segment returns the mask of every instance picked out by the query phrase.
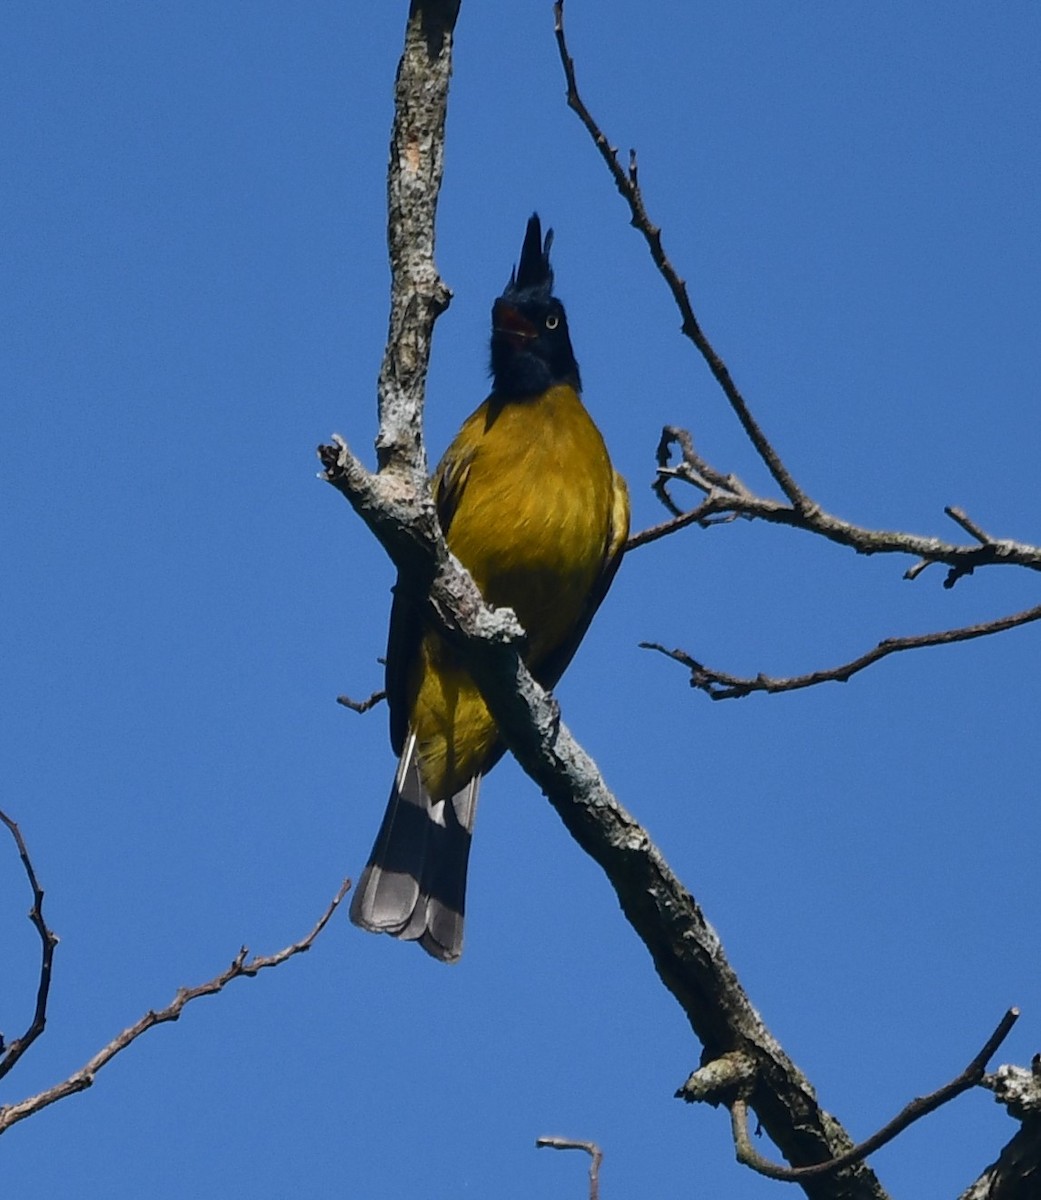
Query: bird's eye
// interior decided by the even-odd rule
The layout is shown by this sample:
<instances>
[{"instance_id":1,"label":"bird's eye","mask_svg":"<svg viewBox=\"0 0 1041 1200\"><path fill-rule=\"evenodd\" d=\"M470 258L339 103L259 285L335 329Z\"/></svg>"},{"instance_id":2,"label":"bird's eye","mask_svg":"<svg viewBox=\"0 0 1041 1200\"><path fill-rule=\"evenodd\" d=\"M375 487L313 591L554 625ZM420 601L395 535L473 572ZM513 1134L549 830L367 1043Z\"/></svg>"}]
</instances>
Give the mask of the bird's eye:
<instances>
[{"instance_id":1,"label":"bird's eye","mask_svg":"<svg viewBox=\"0 0 1041 1200\"><path fill-rule=\"evenodd\" d=\"M545 324L547 329L552 330L556 329L559 324L559 317L555 314L550 314L546 317Z\"/></svg>"}]
</instances>

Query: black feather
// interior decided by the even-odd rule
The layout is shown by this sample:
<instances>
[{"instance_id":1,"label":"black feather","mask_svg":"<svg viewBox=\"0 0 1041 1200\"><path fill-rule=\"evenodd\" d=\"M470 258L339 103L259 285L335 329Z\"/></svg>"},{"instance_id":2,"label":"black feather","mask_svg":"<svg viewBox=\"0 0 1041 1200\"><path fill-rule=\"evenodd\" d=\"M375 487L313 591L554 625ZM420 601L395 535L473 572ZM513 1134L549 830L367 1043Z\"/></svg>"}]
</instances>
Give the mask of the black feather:
<instances>
[{"instance_id":1,"label":"black feather","mask_svg":"<svg viewBox=\"0 0 1041 1200\"><path fill-rule=\"evenodd\" d=\"M547 231L543 240L539 214L533 213L527 224L520 258L502 295L495 303L492 316L491 367L494 395L503 398L535 398L552 386L563 383L581 391L580 373L571 344L563 305L553 294L554 277L549 257L553 241L553 229Z\"/></svg>"},{"instance_id":2,"label":"black feather","mask_svg":"<svg viewBox=\"0 0 1041 1200\"><path fill-rule=\"evenodd\" d=\"M548 230L543 242L540 219L537 213L533 213L527 224L519 262L503 294L505 298L516 299L523 293L529 299L548 299L552 292L553 276L549 255L553 240L553 229Z\"/></svg>"}]
</instances>

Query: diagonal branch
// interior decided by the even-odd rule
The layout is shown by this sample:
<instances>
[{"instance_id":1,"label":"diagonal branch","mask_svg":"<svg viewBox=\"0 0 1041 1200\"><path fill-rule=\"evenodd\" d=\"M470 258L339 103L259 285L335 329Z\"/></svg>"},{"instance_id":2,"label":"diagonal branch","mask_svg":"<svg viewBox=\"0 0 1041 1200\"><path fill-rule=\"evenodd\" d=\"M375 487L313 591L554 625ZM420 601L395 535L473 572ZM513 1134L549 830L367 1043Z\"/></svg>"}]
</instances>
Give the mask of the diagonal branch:
<instances>
[{"instance_id":1,"label":"diagonal branch","mask_svg":"<svg viewBox=\"0 0 1041 1200\"><path fill-rule=\"evenodd\" d=\"M646 210L639 182L635 150L631 151L628 171L622 168L617 151L588 110L578 90L574 64L567 44L564 26L564 0L555 0L554 8L556 41L567 84L567 102L587 129L611 174L616 186L630 208L631 223L645 238L656 266L668 285L682 317L682 331L699 351L730 404L741 425L775 480L794 508L802 512L816 507L795 481L755 420L727 367L705 335L695 314L685 284L664 252L660 228L653 224Z\"/></svg>"},{"instance_id":2,"label":"diagonal branch","mask_svg":"<svg viewBox=\"0 0 1041 1200\"><path fill-rule=\"evenodd\" d=\"M766 1027L728 961L717 934L690 893L676 877L644 829L609 790L594 763L563 724L557 704L531 677L520 654L520 631L509 610L487 610L470 578L451 559L437 567L435 547L429 545L431 618L453 644L480 689L511 752L548 797L571 835L605 872L628 920L648 949L662 981L681 1006L710 1059L737 1050L752 1062L752 1102L770 1136L793 1163L813 1163L846 1153L854 1144L836 1120L821 1109L811 1086ZM855 1164L825 1185L811 1187L808 1194L830 1200L883 1200L884 1195L872 1173L862 1164ZM326 479L340 490L350 489L329 448Z\"/></svg>"},{"instance_id":3,"label":"diagonal branch","mask_svg":"<svg viewBox=\"0 0 1041 1200\"><path fill-rule=\"evenodd\" d=\"M44 892L38 881L26 844L17 823L4 812L0 810L0 820L9 829L15 842L33 894L33 905L29 913L29 918L39 934L41 945L41 960L36 1002L33 1018L25 1033L5 1047L0 1036L0 1078L4 1077L14 1066L29 1047L44 1032L48 999L52 974L53 955L59 939L48 927L43 916Z\"/></svg>"},{"instance_id":4,"label":"diagonal branch","mask_svg":"<svg viewBox=\"0 0 1041 1200\"><path fill-rule=\"evenodd\" d=\"M691 671L690 686L701 690L714 700L742 698L754 692L777 693L801 689L825 682L846 682L855 674L886 657L904 651L970 640L999 633L1041 619L1041 604L1030 609L982 623L922 635L886 638L869 651L848 662L836 667L785 678L776 678L760 673L754 677L741 677L707 667L681 649L669 650L660 644L647 642L639 643L642 648L654 650L687 667Z\"/></svg>"},{"instance_id":5,"label":"diagonal branch","mask_svg":"<svg viewBox=\"0 0 1041 1200\"><path fill-rule=\"evenodd\" d=\"M177 1020L186 1006L199 997L218 994L232 980L242 977L253 977L263 970L277 967L289 959L308 950L329 921L351 886L350 881L345 880L333 900L309 933L298 941L271 955L248 958L248 949L244 946L225 970L207 982L191 987L180 988L169 1006L159 1010L150 1010L134 1024L125 1029L100 1050L78 1071L63 1081L40 1093L20 1102L0 1107L0 1134L18 1122L69 1096L87 1089L94 1083L97 1072L146 1032L160 1024Z\"/></svg>"}]
</instances>

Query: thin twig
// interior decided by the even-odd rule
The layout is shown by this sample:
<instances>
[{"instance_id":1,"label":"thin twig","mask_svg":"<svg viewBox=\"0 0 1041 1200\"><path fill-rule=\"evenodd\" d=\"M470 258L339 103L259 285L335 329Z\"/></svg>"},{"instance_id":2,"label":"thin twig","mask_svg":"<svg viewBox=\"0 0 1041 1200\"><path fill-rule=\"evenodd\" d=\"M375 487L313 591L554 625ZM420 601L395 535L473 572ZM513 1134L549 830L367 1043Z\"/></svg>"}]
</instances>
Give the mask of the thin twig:
<instances>
[{"instance_id":1,"label":"thin twig","mask_svg":"<svg viewBox=\"0 0 1041 1200\"><path fill-rule=\"evenodd\" d=\"M661 230L649 218L640 189L635 151L631 151L628 172L619 162L617 150L609 141L581 98L577 84L574 63L567 44L564 26L564 0L556 0L554 7L556 40L567 86L567 102L587 130L604 160L620 193L629 206L632 225L644 236L655 264L670 289L682 317L682 331L696 346L725 395L744 430L777 483L795 509L803 512L815 506L797 484L751 414L725 363L712 346L696 318L685 284L665 254L661 239Z\"/></svg>"},{"instance_id":2,"label":"thin twig","mask_svg":"<svg viewBox=\"0 0 1041 1200\"><path fill-rule=\"evenodd\" d=\"M983 545L993 544L994 540L974 523L962 509L952 506L945 506L944 511L951 519Z\"/></svg>"},{"instance_id":3,"label":"thin twig","mask_svg":"<svg viewBox=\"0 0 1041 1200\"><path fill-rule=\"evenodd\" d=\"M857 673L893 653L969 640L1002 632L1041 619L1041 604L1032 608L987 622L921 635L885 638L869 651L851 661L836 667L785 678L774 678L761 673L754 677L741 677L707 667L681 649L670 650L657 643L640 642L642 648L656 651L686 666L691 672L690 686L705 692L713 700L742 698L754 692L777 693L796 690L827 682L846 682Z\"/></svg>"},{"instance_id":4,"label":"thin twig","mask_svg":"<svg viewBox=\"0 0 1041 1200\"><path fill-rule=\"evenodd\" d=\"M248 958L248 949L244 946L225 970L210 980L197 986L181 988L167 1007L159 1010L150 1010L137 1022L124 1030L98 1052L77 1072L43 1092L17 1103L0 1107L0 1134L16 1123L54 1103L91 1086L98 1071L149 1029L166 1022L176 1021L187 1004L200 997L219 993L232 979L255 976L264 969L277 967L292 957L308 950L329 921L351 886L350 880L345 880L330 904L311 931L300 940L271 955Z\"/></svg>"},{"instance_id":5,"label":"thin twig","mask_svg":"<svg viewBox=\"0 0 1041 1200\"><path fill-rule=\"evenodd\" d=\"M46 924L43 913L44 892L39 883L25 842L17 823L4 812L0 810L0 820L10 831L14 839L33 894L33 905L28 915L41 940L41 962L35 1009L32 1021L25 1033L4 1047L2 1036L0 1036L0 1079L6 1075L45 1028L47 1005L52 975L53 954L59 940Z\"/></svg>"},{"instance_id":6,"label":"thin twig","mask_svg":"<svg viewBox=\"0 0 1041 1200\"><path fill-rule=\"evenodd\" d=\"M826 1162L797 1167L784 1167L763 1157L752 1145L747 1126L747 1103L741 1098L731 1105L732 1128L738 1160L763 1175L776 1180L797 1182L828 1173L863 1160L870 1154L892 1140L912 1124L981 1082L988 1062L1008 1035L1019 1016L1018 1008L1009 1008L981 1050L955 1079L926 1096L915 1098L894 1118L873 1135L847 1152Z\"/></svg>"},{"instance_id":7,"label":"thin twig","mask_svg":"<svg viewBox=\"0 0 1041 1200\"><path fill-rule=\"evenodd\" d=\"M370 710L385 699L387 694L385 690L380 690L372 693L366 700L356 701L346 695L337 696L337 703L357 713L362 714Z\"/></svg>"},{"instance_id":8,"label":"thin twig","mask_svg":"<svg viewBox=\"0 0 1041 1200\"><path fill-rule=\"evenodd\" d=\"M535 1144L537 1148L552 1148L560 1150L581 1150L591 1155L591 1163L589 1171L589 1200L599 1200L599 1170L603 1158L603 1154L598 1144L593 1142L572 1140L554 1136L545 1136L537 1139Z\"/></svg>"}]
</instances>

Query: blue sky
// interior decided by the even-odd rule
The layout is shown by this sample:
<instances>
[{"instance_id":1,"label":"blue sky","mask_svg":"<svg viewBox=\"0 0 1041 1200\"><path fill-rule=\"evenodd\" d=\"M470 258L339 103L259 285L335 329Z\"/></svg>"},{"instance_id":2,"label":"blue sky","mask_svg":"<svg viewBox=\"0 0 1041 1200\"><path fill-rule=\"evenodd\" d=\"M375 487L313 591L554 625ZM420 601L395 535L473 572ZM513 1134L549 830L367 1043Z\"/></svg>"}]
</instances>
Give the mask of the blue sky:
<instances>
[{"instance_id":1,"label":"blue sky","mask_svg":"<svg viewBox=\"0 0 1041 1200\"><path fill-rule=\"evenodd\" d=\"M69 3L8 5L0 63L6 167L0 245L4 551L2 802L28 838L60 941L47 1034L5 1081L4 1103L63 1079L127 1024L223 967L242 943L267 953L300 936L367 855L393 772L383 711L354 717L333 700L377 687L392 574L381 551L335 491L317 481L314 447L336 429L365 451L375 432L375 381L386 327L385 156L405 5ZM849 659L882 637L968 623L1037 603L1036 580L998 568L944 591L936 568L907 584L898 558L868 560L796 533L741 524L690 532L633 553L558 693L567 722L702 904L766 1021L852 1134L865 1137L909 1099L959 1072L1011 1003L1025 1011L999 1059L1026 1062L1041 1044L1037 847L1038 628L886 661L846 686L715 704L688 689L683 669L636 647L659 640L733 672L793 673ZM865 525L955 536L942 505L959 504L992 533L1038 542L1041 11L1034 5L664 4L635 19L630 6L569 0L569 30L585 98L622 150L637 146L647 202L709 334L800 483L828 509ZM0 1175L19 1198L189 1196L584 1196L585 1161L532 1148L545 1132L599 1140L604 1197L686 1193L753 1200L781 1192L733 1163L725 1114L671 1099L701 1052L602 880L519 769L505 761L486 784L471 872L466 955L456 969L336 919L309 955L197 1005L117 1058L92 1088L8 1132ZM437 327L426 423L433 458L486 391L488 307L507 279L532 209L556 228L555 266L591 408L633 493L636 529L662 518L649 487L661 425L686 425L713 464L766 491L770 484L693 350L597 155L564 101L549 4L463 5L436 254L456 299ZM955 1196L994 1156L1014 1126L982 1092L925 1121L874 1160L894 1195ZM38 955L14 847L0 844L0 1027L10 1039L29 1021Z\"/></svg>"}]
</instances>

